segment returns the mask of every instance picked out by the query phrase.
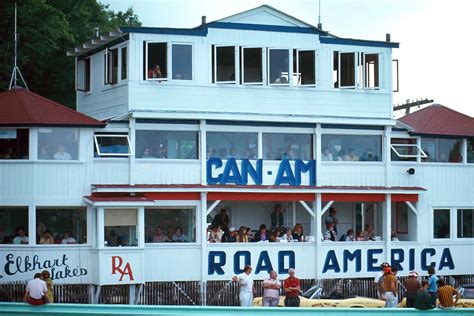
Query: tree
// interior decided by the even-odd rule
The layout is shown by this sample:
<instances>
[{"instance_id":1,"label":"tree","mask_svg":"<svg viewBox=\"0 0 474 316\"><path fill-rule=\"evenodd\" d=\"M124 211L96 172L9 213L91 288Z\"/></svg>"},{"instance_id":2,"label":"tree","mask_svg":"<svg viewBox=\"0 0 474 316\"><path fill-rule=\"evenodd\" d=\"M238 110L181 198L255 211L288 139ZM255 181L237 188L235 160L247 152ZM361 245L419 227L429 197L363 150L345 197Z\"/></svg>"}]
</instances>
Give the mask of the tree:
<instances>
[{"instance_id":1,"label":"tree","mask_svg":"<svg viewBox=\"0 0 474 316\"><path fill-rule=\"evenodd\" d=\"M74 58L66 56L66 51L94 36L94 27L99 27L100 33L115 30L120 26L128 25L130 17L135 27L141 25L131 7L126 12L108 10L108 6L93 0L23 0L18 2L18 30L19 34L18 53L18 65L30 89L34 92L75 109L75 73ZM8 89L11 73L13 68L14 26L14 1L0 1L0 91Z\"/></svg>"}]
</instances>

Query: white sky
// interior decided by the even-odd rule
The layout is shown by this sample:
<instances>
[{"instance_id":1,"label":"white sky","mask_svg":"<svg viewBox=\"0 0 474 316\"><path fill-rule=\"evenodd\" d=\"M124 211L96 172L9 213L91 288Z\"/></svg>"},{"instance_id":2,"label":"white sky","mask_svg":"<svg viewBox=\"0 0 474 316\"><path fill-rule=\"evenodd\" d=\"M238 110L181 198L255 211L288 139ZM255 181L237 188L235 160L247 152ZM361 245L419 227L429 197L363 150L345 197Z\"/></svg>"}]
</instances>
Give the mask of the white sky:
<instances>
[{"instance_id":1,"label":"white sky","mask_svg":"<svg viewBox=\"0 0 474 316\"><path fill-rule=\"evenodd\" d=\"M439 103L474 117L474 102L469 90L474 88L474 57L472 56L474 23L474 1L470 0L321 0L321 21L324 29L337 36L373 40L385 40L385 33L391 33L392 41L400 43L400 49L393 49L393 58L399 58L400 92L394 94L394 103L402 103L409 99L430 98ZM117 11L132 7L142 22L142 26L173 27L195 27L201 23L201 16L206 15L208 23L261 5L266 4L313 25L318 25L318 0L269 0L265 1L255 0L99 0L110 5L110 9Z\"/></svg>"}]
</instances>

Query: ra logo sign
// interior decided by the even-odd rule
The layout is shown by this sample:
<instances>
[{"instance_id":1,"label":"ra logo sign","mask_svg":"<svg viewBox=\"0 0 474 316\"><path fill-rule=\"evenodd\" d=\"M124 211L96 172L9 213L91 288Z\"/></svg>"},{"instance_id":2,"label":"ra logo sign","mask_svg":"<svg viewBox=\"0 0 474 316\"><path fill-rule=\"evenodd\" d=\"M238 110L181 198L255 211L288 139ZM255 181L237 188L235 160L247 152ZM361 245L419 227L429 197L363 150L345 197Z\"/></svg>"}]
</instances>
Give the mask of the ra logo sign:
<instances>
[{"instance_id":1,"label":"ra logo sign","mask_svg":"<svg viewBox=\"0 0 474 316\"><path fill-rule=\"evenodd\" d=\"M131 266L129 262L126 262L125 265L121 256L112 256L112 273L113 275L118 274L120 275L119 281L122 281L123 279L126 275L128 276L130 281L134 281L133 273L132 270Z\"/></svg>"}]
</instances>

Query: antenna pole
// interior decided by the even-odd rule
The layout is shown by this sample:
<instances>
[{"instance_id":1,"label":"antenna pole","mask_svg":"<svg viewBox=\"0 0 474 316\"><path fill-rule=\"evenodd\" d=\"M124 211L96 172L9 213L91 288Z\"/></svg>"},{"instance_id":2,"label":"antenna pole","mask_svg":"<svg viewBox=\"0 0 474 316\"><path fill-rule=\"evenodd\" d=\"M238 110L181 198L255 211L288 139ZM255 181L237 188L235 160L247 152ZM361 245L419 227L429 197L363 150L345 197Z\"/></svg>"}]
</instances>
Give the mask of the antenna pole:
<instances>
[{"instance_id":1,"label":"antenna pole","mask_svg":"<svg viewBox=\"0 0 474 316\"><path fill-rule=\"evenodd\" d=\"M322 30L321 15L321 0L318 1L319 5L318 20L318 28Z\"/></svg>"},{"instance_id":2,"label":"antenna pole","mask_svg":"<svg viewBox=\"0 0 474 316\"><path fill-rule=\"evenodd\" d=\"M29 88L28 87L17 65L17 46L18 42L17 21L17 1L15 1L15 15L14 36L14 65L10 82L9 90L11 90L12 86L16 86L17 84L17 71L26 88L27 89Z\"/></svg>"}]
</instances>

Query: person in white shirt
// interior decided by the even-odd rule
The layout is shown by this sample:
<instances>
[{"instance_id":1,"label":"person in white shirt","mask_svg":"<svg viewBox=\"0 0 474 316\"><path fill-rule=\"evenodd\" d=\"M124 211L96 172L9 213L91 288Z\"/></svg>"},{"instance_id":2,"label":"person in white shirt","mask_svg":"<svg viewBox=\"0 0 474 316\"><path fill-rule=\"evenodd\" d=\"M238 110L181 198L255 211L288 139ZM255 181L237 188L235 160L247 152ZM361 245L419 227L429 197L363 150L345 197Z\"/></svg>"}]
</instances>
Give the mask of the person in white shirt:
<instances>
[{"instance_id":1,"label":"person in white shirt","mask_svg":"<svg viewBox=\"0 0 474 316\"><path fill-rule=\"evenodd\" d=\"M63 238L61 242L63 244L77 244L77 242L75 238L71 236L71 232L69 231L65 231L63 234Z\"/></svg>"},{"instance_id":2,"label":"person in white shirt","mask_svg":"<svg viewBox=\"0 0 474 316\"><path fill-rule=\"evenodd\" d=\"M240 274L233 277L232 280L235 282L239 282L240 286L240 292L239 297L240 301L240 305L244 307L252 306L253 296L255 292L255 288L254 288L252 276L250 274L253 268L249 265L244 266L244 272Z\"/></svg>"},{"instance_id":3,"label":"person in white shirt","mask_svg":"<svg viewBox=\"0 0 474 316\"><path fill-rule=\"evenodd\" d=\"M270 277L263 282L263 306L268 307L274 307L278 305L279 300L280 286L281 286L279 281L277 278L277 274L274 270L270 272Z\"/></svg>"},{"instance_id":4,"label":"person in white shirt","mask_svg":"<svg viewBox=\"0 0 474 316\"><path fill-rule=\"evenodd\" d=\"M333 157L328 148L326 148L328 147L324 148L322 153L321 160L324 161L332 161L333 159Z\"/></svg>"},{"instance_id":5,"label":"person in white shirt","mask_svg":"<svg viewBox=\"0 0 474 316\"><path fill-rule=\"evenodd\" d=\"M36 273L33 280L30 280L27 284L24 299L26 302L32 305L42 305L47 303L46 293L48 292L47 286L45 282L41 279L41 273Z\"/></svg>"},{"instance_id":6,"label":"person in white shirt","mask_svg":"<svg viewBox=\"0 0 474 316\"><path fill-rule=\"evenodd\" d=\"M53 159L58 160L71 160L72 158L70 154L65 151L65 149L64 145L60 144L58 146L58 152L57 152L53 155Z\"/></svg>"}]
</instances>

